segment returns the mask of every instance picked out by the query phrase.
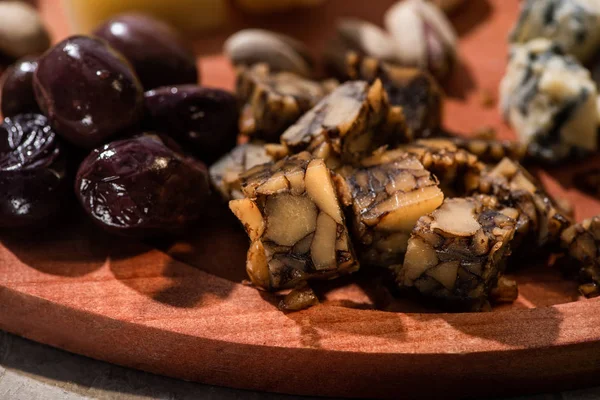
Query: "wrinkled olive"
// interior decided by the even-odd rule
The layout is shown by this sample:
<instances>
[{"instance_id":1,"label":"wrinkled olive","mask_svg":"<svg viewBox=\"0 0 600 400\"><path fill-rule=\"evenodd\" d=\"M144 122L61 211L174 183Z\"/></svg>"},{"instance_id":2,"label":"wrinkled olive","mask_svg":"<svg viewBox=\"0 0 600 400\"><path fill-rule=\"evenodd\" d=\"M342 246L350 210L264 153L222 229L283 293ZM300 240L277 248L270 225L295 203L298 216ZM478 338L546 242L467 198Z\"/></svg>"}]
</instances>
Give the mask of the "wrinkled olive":
<instances>
[{"instance_id":1,"label":"wrinkled olive","mask_svg":"<svg viewBox=\"0 0 600 400\"><path fill-rule=\"evenodd\" d=\"M182 145L185 150L205 162L210 164L235 146L238 129L238 109L235 97L230 93L223 90L192 85L182 85L171 87L163 87L145 93L145 119L144 124L147 129L159 131L172 137Z\"/></svg>"},{"instance_id":2,"label":"wrinkled olive","mask_svg":"<svg viewBox=\"0 0 600 400\"><path fill-rule=\"evenodd\" d=\"M1 105L1 110L4 117L9 117L24 113L39 113L39 107L35 98L33 87L33 75L37 67L37 59L32 57L27 57L20 60L9 68L4 74L2 78Z\"/></svg>"},{"instance_id":3,"label":"wrinkled olive","mask_svg":"<svg viewBox=\"0 0 600 400\"><path fill-rule=\"evenodd\" d=\"M11 228L38 225L57 213L66 197L68 186L66 182L66 165L63 148L57 136L50 127L46 118L38 114L23 114L10 118L6 118L0 126L0 228Z\"/></svg>"},{"instance_id":4,"label":"wrinkled olive","mask_svg":"<svg viewBox=\"0 0 600 400\"><path fill-rule=\"evenodd\" d=\"M57 133L77 146L88 148L96 147L121 132L137 124L141 119L143 108L143 90L135 73L123 56L102 40L84 36L73 36L59 43L39 58L37 70L34 74L33 83L37 102Z\"/></svg>"},{"instance_id":5,"label":"wrinkled olive","mask_svg":"<svg viewBox=\"0 0 600 400\"><path fill-rule=\"evenodd\" d=\"M100 26L94 31L95 35L104 39L127 58L133 66L145 90L152 89L161 86L191 83L198 83L198 73L195 57L191 47L177 31L168 24L149 16L138 14L123 14L109 20Z\"/></svg>"},{"instance_id":6,"label":"wrinkled olive","mask_svg":"<svg viewBox=\"0 0 600 400\"><path fill-rule=\"evenodd\" d=\"M158 236L176 232L201 216L209 192L207 169L203 163L186 157L170 148L157 135L145 135L137 137L113 142L93 151L82 163L77 174L75 188L76 194L86 213L90 215L95 222L108 231L125 236L143 237Z\"/></svg>"}]
</instances>

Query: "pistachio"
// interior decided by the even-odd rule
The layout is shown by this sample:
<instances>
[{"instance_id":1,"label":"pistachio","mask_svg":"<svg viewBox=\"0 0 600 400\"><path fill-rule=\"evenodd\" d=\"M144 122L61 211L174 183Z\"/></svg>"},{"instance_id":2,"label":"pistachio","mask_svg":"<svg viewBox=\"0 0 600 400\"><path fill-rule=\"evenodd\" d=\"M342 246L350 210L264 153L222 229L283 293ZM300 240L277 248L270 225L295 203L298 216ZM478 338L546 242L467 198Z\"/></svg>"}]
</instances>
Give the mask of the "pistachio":
<instances>
[{"instance_id":1,"label":"pistachio","mask_svg":"<svg viewBox=\"0 0 600 400\"><path fill-rule=\"evenodd\" d=\"M340 21L337 26L338 37L350 48L355 49L368 56L384 61L399 62L398 51L395 43L391 36L385 31L377 26L369 22L353 18L345 18Z\"/></svg>"},{"instance_id":2,"label":"pistachio","mask_svg":"<svg viewBox=\"0 0 600 400\"><path fill-rule=\"evenodd\" d=\"M387 11L385 17L385 26L395 40L401 65L410 66L428 70L438 79L442 79L448 76L456 62L457 56L457 34L445 15L436 5L420 0L406 0L396 4Z\"/></svg>"},{"instance_id":3,"label":"pistachio","mask_svg":"<svg viewBox=\"0 0 600 400\"><path fill-rule=\"evenodd\" d=\"M50 47L50 42L49 34L44 26L38 13L32 6L23 2L9 1L4 2L0 2L0 51L6 55L13 58L19 58L27 55L40 54Z\"/></svg>"},{"instance_id":4,"label":"pistachio","mask_svg":"<svg viewBox=\"0 0 600 400\"><path fill-rule=\"evenodd\" d=\"M266 63L274 71L285 71L290 72L307 77L311 76L313 72L313 61L309 54L308 49L300 42L290 37L270 31L258 29L247 29L237 32L226 40L224 47L224 51L233 64L250 66L259 63Z\"/></svg>"}]
</instances>

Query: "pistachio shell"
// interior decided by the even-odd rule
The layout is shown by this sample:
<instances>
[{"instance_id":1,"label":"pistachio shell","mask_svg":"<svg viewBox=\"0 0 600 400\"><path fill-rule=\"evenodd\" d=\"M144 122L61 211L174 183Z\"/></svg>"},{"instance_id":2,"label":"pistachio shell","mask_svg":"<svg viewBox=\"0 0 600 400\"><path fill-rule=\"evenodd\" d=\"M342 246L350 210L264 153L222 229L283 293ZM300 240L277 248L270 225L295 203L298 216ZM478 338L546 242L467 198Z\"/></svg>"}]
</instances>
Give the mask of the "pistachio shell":
<instances>
[{"instance_id":1,"label":"pistachio shell","mask_svg":"<svg viewBox=\"0 0 600 400\"><path fill-rule=\"evenodd\" d=\"M248 29L240 31L229 37L224 46L224 51L234 65L251 65L262 62L267 64L275 71L287 71L303 76L311 76L313 71L313 63L308 50L302 43L284 35L279 34L270 31L258 29Z\"/></svg>"},{"instance_id":2,"label":"pistachio shell","mask_svg":"<svg viewBox=\"0 0 600 400\"><path fill-rule=\"evenodd\" d=\"M442 11L434 4L420 0L406 0L397 3L386 12L385 18L385 25L396 43L401 64L405 66L411 66L429 70L435 76L439 78L445 78L451 70L457 58L457 34L449 21Z\"/></svg>"},{"instance_id":3,"label":"pistachio shell","mask_svg":"<svg viewBox=\"0 0 600 400\"><path fill-rule=\"evenodd\" d=\"M359 50L367 55L384 61L399 62L398 54L398 50L394 41L388 33L374 24L354 18L346 18L339 21L337 28L338 36L350 47Z\"/></svg>"}]
</instances>

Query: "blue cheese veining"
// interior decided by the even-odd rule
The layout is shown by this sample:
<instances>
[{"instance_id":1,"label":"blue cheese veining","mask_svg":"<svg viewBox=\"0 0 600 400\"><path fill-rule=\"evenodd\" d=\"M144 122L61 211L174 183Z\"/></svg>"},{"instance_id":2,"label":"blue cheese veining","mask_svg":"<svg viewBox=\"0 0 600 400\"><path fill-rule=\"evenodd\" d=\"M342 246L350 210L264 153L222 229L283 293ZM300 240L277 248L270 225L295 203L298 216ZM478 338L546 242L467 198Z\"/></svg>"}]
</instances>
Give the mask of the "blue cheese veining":
<instances>
[{"instance_id":1,"label":"blue cheese veining","mask_svg":"<svg viewBox=\"0 0 600 400\"><path fill-rule=\"evenodd\" d=\"M565 55L557 45L547 39L535 39L524 45L516 45L512 48L507 72L500 85L501 110L506 120L515 130L520 141L528 146L531 154L548 161L557 161L570 155L574 150L595 151L597 147L597 132L598 118L596 85L591 79L589 71L580 65L573 57Z\"/></svg>"},{"instance_id":2,"label":"blue cheese veining","mask_svg":"<svg viewBox=\"0 0 600 400\"><path fill-rule=\"evenodd\" d=\"M525 43L536 38L544 38L549 39L562 48L566 53L571 54L583 62L588 61L597 51L600 47L600 0L526 0L522 2L520 17L509 38L511 43Z\"/></svg>"}]
</instances>

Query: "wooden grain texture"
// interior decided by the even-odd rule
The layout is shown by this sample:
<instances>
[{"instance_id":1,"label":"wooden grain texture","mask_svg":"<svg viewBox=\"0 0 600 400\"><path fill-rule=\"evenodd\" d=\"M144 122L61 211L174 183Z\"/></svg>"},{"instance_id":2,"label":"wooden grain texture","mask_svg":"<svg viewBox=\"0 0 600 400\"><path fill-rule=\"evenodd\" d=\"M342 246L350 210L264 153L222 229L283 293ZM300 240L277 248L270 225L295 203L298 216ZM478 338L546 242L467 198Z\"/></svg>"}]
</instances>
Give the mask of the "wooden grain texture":
<instances>
[{"instance_id":1,"label":"wooden grain texture","mask_svg":"<svg viewBox=\"0 0 600 400\"><path fill-rule=\"evenodd\" d=\"M542 265L533 265L517 275L521 290L518 302L485 314L441 314L392 295L377 271L362 271L357 276L316 285L324 304L302 312L283 314L276 309L277 298L242 285L247 239L223 205L213 205L205 223L182 241L145 244L108 236L76 214L53 232L42 232L26 237L0 236L0 328L37 341L102 360L170 376L219 385L287 393L359 397L452 397L548 391L596 383L600 365L600 300L579 299L574 282L563 281L557 271ZM460 33L464 66L448 84L447 127L467 133L483 125L492 125L505 137L511 136L495 109L483 108L480 98L483 89L494 95L505 65L505 36L516 15L517 0L471 0L471 6L460 11L454 19ZM360 15L379 23L384 9L393 2L385 0L374 2L331 0L326 8L295 15L260 20L261 24L289 32L309 43L318 53L336 15ZM587 165L541 173L552 192L576 201L578 218L600 213L600 204L570 188L572 172ZM232 69L222 57L213 55L200 60L206 85L231 88L233 81ZM47 0L40 3L57 36L66 34L55 0ZM205 55L218 50L226 30L196 42ZM236 16L230 30L255 23Z\"/></svg>"}]
</instances>

